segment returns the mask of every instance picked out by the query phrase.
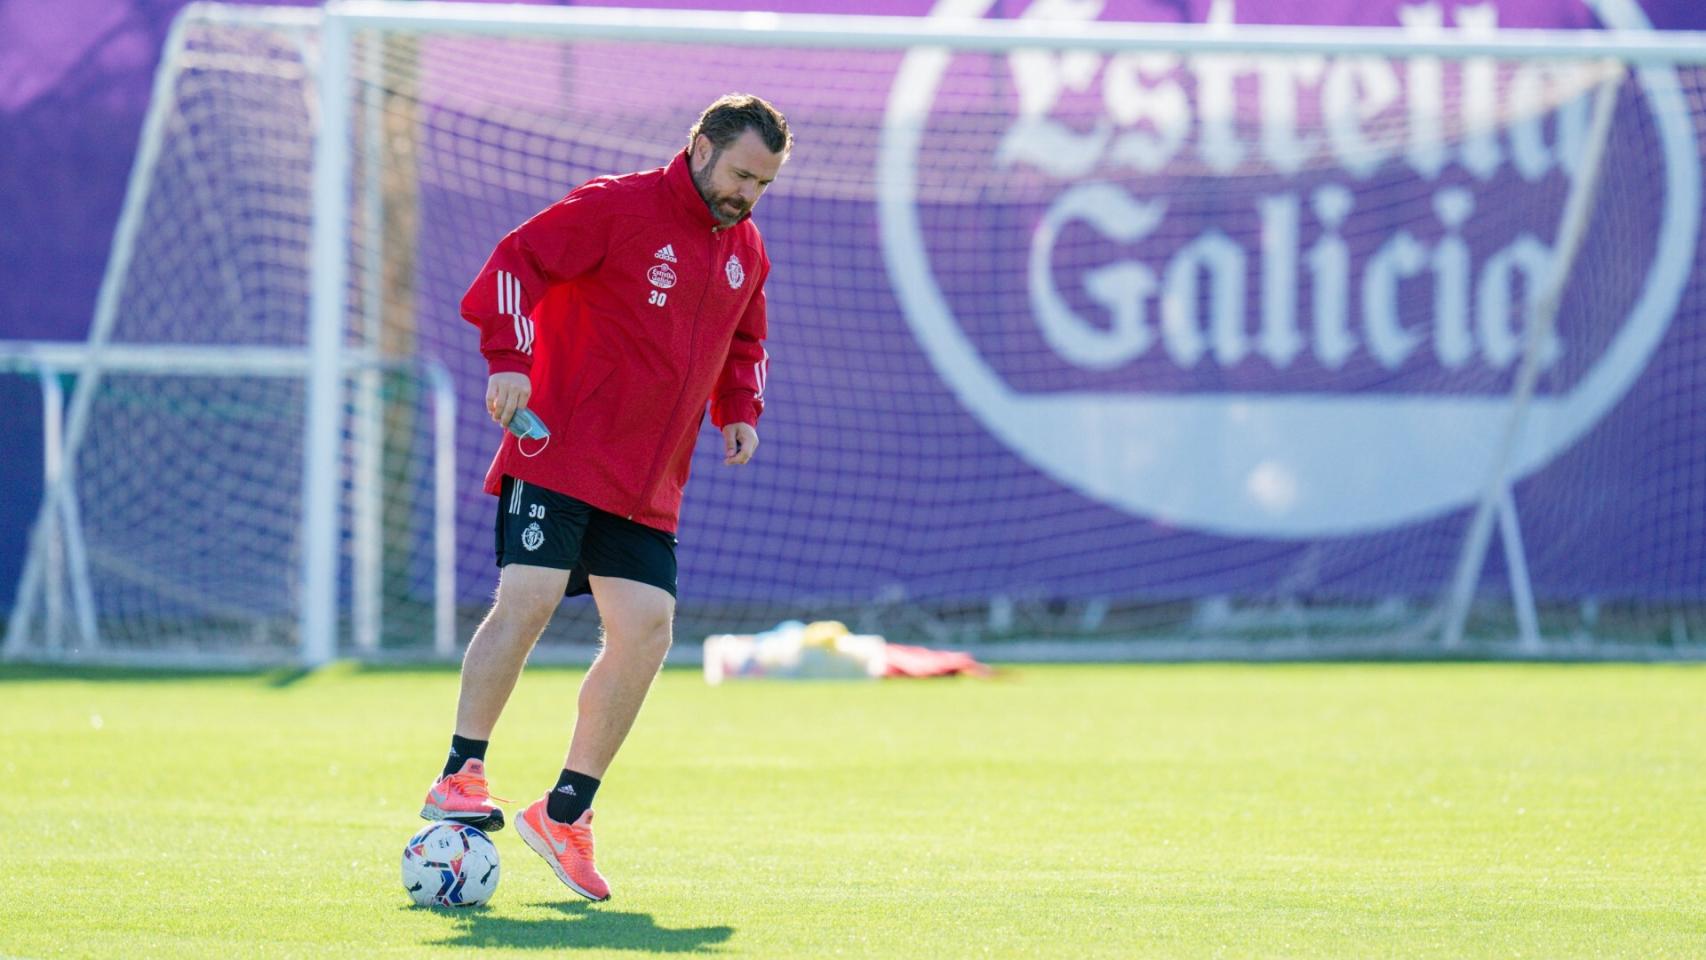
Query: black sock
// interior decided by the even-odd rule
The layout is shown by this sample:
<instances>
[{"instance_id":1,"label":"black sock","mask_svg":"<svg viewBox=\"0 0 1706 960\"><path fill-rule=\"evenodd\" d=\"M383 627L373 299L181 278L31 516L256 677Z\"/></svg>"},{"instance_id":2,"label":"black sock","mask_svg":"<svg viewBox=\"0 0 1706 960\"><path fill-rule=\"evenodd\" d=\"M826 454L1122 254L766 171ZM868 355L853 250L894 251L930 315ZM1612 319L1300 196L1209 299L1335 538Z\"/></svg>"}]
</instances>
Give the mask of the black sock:
<instances>
[{"instance_id":1,"label":"black sock","mask_svg":"<svg viewBox=\"0 0 1706 960\"><path fill-rule=\"evenodd\" d=\"M466 759L478 759L483 762L489 741L468 739L457 735L453 735L447 761L441 778L460 771Z\"/></svg>"},{"instance_id":2,"label":"black sock","mask_svg":"<svg viewBox=\"0 0 1706 960\"><path fill-rule=\"evenodd\" d=\"M565 768L561 773L557 785L549 795L547 802L547 813L550 818L560 823L572 823L591 807L595 793L600 784L600 780Z\"/></svg>"}]
</instances>

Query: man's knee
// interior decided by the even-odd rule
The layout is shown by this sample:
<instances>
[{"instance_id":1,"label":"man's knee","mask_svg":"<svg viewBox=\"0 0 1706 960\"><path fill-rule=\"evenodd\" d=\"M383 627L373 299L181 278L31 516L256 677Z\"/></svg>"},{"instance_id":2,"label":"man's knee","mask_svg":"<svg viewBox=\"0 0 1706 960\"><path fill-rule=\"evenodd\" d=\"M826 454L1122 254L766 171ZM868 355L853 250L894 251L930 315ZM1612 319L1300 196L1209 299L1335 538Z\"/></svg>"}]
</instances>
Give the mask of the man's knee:
<instances>
[{"instance_id":1,"label":"man's knee","mask_svg":"<svg viewBox=\"0 0 1706 960\"><path fill-rule=\"evenodd\" d=\"M563 597L567 582L568 572L511 566L504 569L491 613L491 618L508 628L536 634L547 625Z\"/></svg>"},{"instance_id":2,"label":"man's knee","mask_svg":"<svg viewBox=\"0 0 1706 960\"><path fill-rule=\"evenodd\" d=\"M531 596L522 597L500 594L493 605L489 618L507 633L536 634L547 626L554 612L556 605Z\"/></svg>"},{"instance_id":3,"label":"man's knee","mask_svg":"<svg viewBox=\"0 0 1706 960\"><path fill-rule=\"evenodd\" d=\"M671 646L675 604L672 596L660 588L626 581L594 581L595 594L599 595L599 609L608 639L634 647L653 651L660 655Z\"/></svg>"},{"instance_id":4,"label":"man's knee","mask_svg":"<svg viewBox=\"0 0 1706 960\"><path fill-rule=\"evenodd\" d=\"M606 636L614 634L621 642L661 654L669 649L672 643L673 613L666 610L646 610L630 612L614 623L607 619L605 623Z\"/></svg>"}]
</instances>

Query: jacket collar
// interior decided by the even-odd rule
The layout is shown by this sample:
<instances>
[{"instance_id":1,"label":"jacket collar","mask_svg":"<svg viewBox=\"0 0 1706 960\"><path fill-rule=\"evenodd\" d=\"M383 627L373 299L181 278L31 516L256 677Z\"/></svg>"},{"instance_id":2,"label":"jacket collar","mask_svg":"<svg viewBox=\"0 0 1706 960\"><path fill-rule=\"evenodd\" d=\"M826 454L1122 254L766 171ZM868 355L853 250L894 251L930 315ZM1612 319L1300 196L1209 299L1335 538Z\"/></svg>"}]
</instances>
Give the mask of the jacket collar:
<instances>
[{"instance_id":1,"label":"jacket collar","mask_svg":"<svg viewBox=\"0 0 1706 960\"><path fill-rule=\"evenodd\" d=\"M713 215L694 182L688 163L688 151L684 149L664 168L664 180L670 192L686 211L687 216L693 223L713 230L721 226L720 221ZM750 218L749 209L731 228Z\"/></svg>"}]
</instances>

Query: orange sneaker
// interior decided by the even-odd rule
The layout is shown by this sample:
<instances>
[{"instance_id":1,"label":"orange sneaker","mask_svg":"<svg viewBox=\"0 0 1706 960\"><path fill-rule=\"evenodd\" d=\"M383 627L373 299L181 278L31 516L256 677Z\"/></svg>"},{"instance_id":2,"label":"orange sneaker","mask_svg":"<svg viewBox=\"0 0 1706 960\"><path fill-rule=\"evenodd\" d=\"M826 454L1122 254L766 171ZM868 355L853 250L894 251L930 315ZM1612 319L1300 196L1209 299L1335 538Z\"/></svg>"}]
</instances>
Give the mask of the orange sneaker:
<instances>
[{"instance_id":1,"label":"orange sneaker","mask_svg":"<svg viewBox=\"0 0 1706 960\"><path fill-rule=\"evenodd\" d=\"M551 865L562 882L577 893L593 901L607 900L610 896L610 887L594 866L594 844L591 827L593 812L587 809L572 825L559 822L548 817L546 799L542 798L525 809L517 824L517 833L524 842Z\"/></svg>"},{"instance_id":2,"label":"orange sneaker","mask_svg":"<svg viewBox=\"0 0 1706 960\"><path fill-rule=\"evenodd\" d=\"M439 779L429 791L420 814L426 820L454 820L488 832L500 830L504 827L504 812L492 802L484 771L483 761L471 758L466 760L459 771Z\"/></svg>"}]
</instances>

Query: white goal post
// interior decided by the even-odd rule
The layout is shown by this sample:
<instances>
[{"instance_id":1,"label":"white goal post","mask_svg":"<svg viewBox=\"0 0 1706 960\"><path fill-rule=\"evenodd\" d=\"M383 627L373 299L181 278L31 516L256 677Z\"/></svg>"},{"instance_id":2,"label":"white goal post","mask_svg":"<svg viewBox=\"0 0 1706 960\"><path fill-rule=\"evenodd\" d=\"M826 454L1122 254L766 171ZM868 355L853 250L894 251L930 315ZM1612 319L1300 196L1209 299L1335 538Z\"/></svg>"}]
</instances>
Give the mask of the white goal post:
<instances>
[{"instance_id":1,"label":"white goal post","mask_svg":"<svg viewBox=\"0 0 1706 960\"><path fill-rule=\"evenodd\" d=\"M770 294L777 327L806 329L802 343L818 356L836 342L818 304L859 304L893 285L899 306L862 313L862 336L904 338L908 323L928 356L906 374L932 370L943 382L893 401L893 422L909 423L910 406L961 433L900 435L918 450L977 447L962 488L943 503L989 515L1022 504L1065 518L1014 549L1047 556L1060 538L1130 523L1100 557L1074 559L1089 571L1084 592L1058 588L1081 622L1098 624L1123 603L1148 611L1195 605L1176 625L1228 622L1217 614L1243 588L1279 609L1277 629L1288 632L1297 606L1290 584L1314 578L1324 606L1409 611L1367 628L1397 637L1400 651L1460 648L1478 593L1495 524L1504 545L1502 579L1521 653L1541 652L1546 604L1564 595L1532 584L1511 486L1535 467L1536 385L1553 363L1552 349L1566 282L1594 229L1614 115L1657 71L1706 66L1702 36L1642 31L1415 30L922 18L495 5L388 0L330 2L323 10L190 4L167 39L87 347L77 350L22 345L9 353L32 370L77 373L63 428L50 421L56 471L40 512L4 649L6 656L64 655L63 590L70 590L79 631L93 656L111 656L126 644L95 644L116 629L140 656L218 651L227 613L203 617L182 584L130 573L124 595L104 592L81 529L92 521L82 494L110 506L121 488L91 493L78 458L135 457L218 485L184 465L207 456L195 446L167 455L186 429L290 474L245 463L244 509L266 512L266 533L247 546L285 559L243 570L289 583L255 600L274 640L230 647L241 654L286 652L308 666L340 655L382 656L394 611L424 606L432 625L403 627L445 657L466 639L457 613L480 599L457 595L456 570L480 565L485 504L471 495L490 432L483 432L468 386L483 374L453 297L472 276L470 260L526 215L586 177L654 165L679 148L676 126L653 129L633 117L657 113L673 124L682 101L783 73L805 90L812 51L836 52L847 76L823 73L861 107L838 131L829 96L789 115L804 126L800 146L769 210L796 208L781 233L804 252L777 245L780 270L822 272L824 289ZM930 119L898 85L924 74L939 79L951 57L988 59L993 77L1029 55L1120 62L1136 87L1197 61L1493 64L1484 69L1503 97L1510 80L1499 64L1559 63L1554 86L1525 91L1541 119L1403 115L1368 122L1353 138L1323 114L1298 117L1297 143L1343 135L1388 156L1432 116L1445 142L1488 134L1478 124L1569 124L1582 155L1548 162L1570 170L1554 219L1538 241L1510 255L1503 294L1463 292L1463 326L1476 305L1516 337L1493 371L1470 386L1479 400L1498 399L1502 428L1457 466L1474 477L1472 496L1393 522L1429 529L1415 536L1416 567L1387 585L1356 572L1362 558L1410 550L1403 535L1335 529L1329 521L1275 532L1233 522L1199 530L1227 545L1226 556L1253 557L1248 577L1234 568L1200 571L1190 558L1140 557L1174 527L1166 508L1150 518L1104 480L1082 478L1102 453L1084 453L1084 462L1022 450L1015 418L974 411L970 421L946 397L966 406L1017 404L1025 389L1069 401L1086 389L1036 372L1051 363L1001 357L924 315L950 313L954 286L889 244L865 257L835 244L869 244L846 204L870 204L886 245L893 203L937 204L932 213L944 231L987 227L972 210L980 191L1033 189L1044 149L1001 141L1003 165L985 178L946 149L940 164L903 188L893 186L896 141L915 144ZM774 502L799 505L756 547L729 520L699 530L707 569L757 559L765 570L797 571L796 582L718 583L704 601L723 616L751 618L845 603L850 610L892 606L894 596L950 607L967 599L987 601L988 625L1009 621L1020 566L998 583L945 554L933 568L870 561L867 514L900 515L884 492L826 485L805 490L791 474L759 492ZM1198 309L1160 296L1152 336L1183 356L1175 365L1199 373L1216 361L1231 366L1250 349L1224 315L1213 257L1234 255L1225 230L1205 216L1200 240L1176 244L1186 265L1163 275L1132 265L1085 272L1084 289L1030 301L1063 314L1150 288L1191 290L1208 333L1196 347L1177 319ZM845 394L797 380L792 411L779 399L775 415L804 456L832 458ZM639 58L676 48L683 58L705 58L703 89L669 90L618 76L631 46ZM1268 172L1182 158L1146 178L1203 193L1201 181L1222 177L1230 190L1280 190ZM1399 183L1378 196L1398 226L1455 208L1470 185L1440 191ZM1103 208L1124 211L1109 229L1129 243L1175 234L1135 226L1160 208L1099 181ZM1313 393L1300 392L1283 369L1296 349L1270 340L1281 356L1267 380L1244 380L1241 396L1300 396L1306 402L1338 388L1325 360ZM1265 208L1260 229L1297 231L1298 210L1329 210L1351 193L1329 184ZM1068 334L1032 318L1021 293L1011 314L987 316L985 336L1036 337L1059 349ZM1439 267L1454 233L1429 253L1401 247L1383 264L1393 285ZM579 85L631 96L583 118L550 101ZM255 424L223 420L233 390L238 418L297 403L290 418L261 418L288 434L278 445L252 441ZM1309 270L1319 285L1329 274L1338 213L1323 217ZM946 352L982 352L1029 388L942 360ZM708 515L753 495L723 487L701 467L693 486L708 491ZM161 424L154 442L140 449L104 445L91 431L116 423L134 439ZM852 592L891 599L872 605L833 595L837 568L871 575ZM1081 346L1083 383L1131 387ZM1248 486L1273 502L1286 501L1286 474L1251 472ZM1356 74L1347 103L1360 110L1378 99L1379 74ZM1068 220L1039 219L1071 256L1087 247ZM909 478L921 503L939 495L940 479L895 466L889 474ZM232 611L244 602L215 570L206 576L220 595L210 609ZM1398 376L1398 361L1352 388L1378 392ZM481 89L476 66L517 58ZM964 117L968 141L986 136L993 119ZM1008 494L1059 480L1084 506L1055 491ZM1182 418L1202 396L1180 379ZM1070 95L1092 90L1063 71L1055 80ZM1413 334L1393 320L1386 331L1408 351ZM1111 343L1111 332L1085 328L1078 343ZM1274 560L1280 542L1304 543L1294 560ZM415 549L430 501L430 549ZM1248 274L1294 289L1268 265ZM981 263L969 244L944 262ZM791 227L822 223L835 243ZM208 274L204 285L180 284L185 269ZM441 196L470 202L441 212L431 204ZM210 508L154 506L155 517ZM262 318L220 322L251 305ZM1110 305L1112 334L1131 318ZM292 385L280 392L254 385L261 378ZM968 266L960 282L983 280L980 266ZM1618 168L1615 191L1637 174ZM789 549L814 554L811 564L787 556ZM149 563L185 562L174 550ZM590 95L578 105L595 111L605 105ZM954 532L920 536L945 545ZM123 376L154 378L130 389ZM1364 276L1361 297L1379 283Z\"/></svg>"},{"instance_id":2,"label":"white goal post","mask_svg":"<svg viewBox=\"0 0 1706 960\"><path fill-rule=\"evenodd\" d=\"M165 663L240 663L271 659L264 644L253 645L228 658L208 649L174 650L145 649L138 655L103 644L71 456L88 427L89 405L73 406L68 416L60 377L69 375L86 397L93 396L100 376L129 375L150 378L274 378L306 382L314 363L300 349L109 345L95 346L61 342L0 342L0 372L35 376L42 386L43 500L0 650L7 657L42 655L55 659L94 659L112 662ZM420 379L432 397L432 644L439 656L451 655L455 644L454 480L456 469L456 396L447 371L438 363L426 362L419 369L350 351L338 359L337 380L360 379L381 371ZM378 623L358 620L351 626L357 653L377 650ZM329 642L298 646L295 658L310 666L330 661L335 651ZM63 608L67 598L71 599L76 633L71 635ZM351 494L359 498L364 492L359 484Z\"/></svg>"}]
</instances>

